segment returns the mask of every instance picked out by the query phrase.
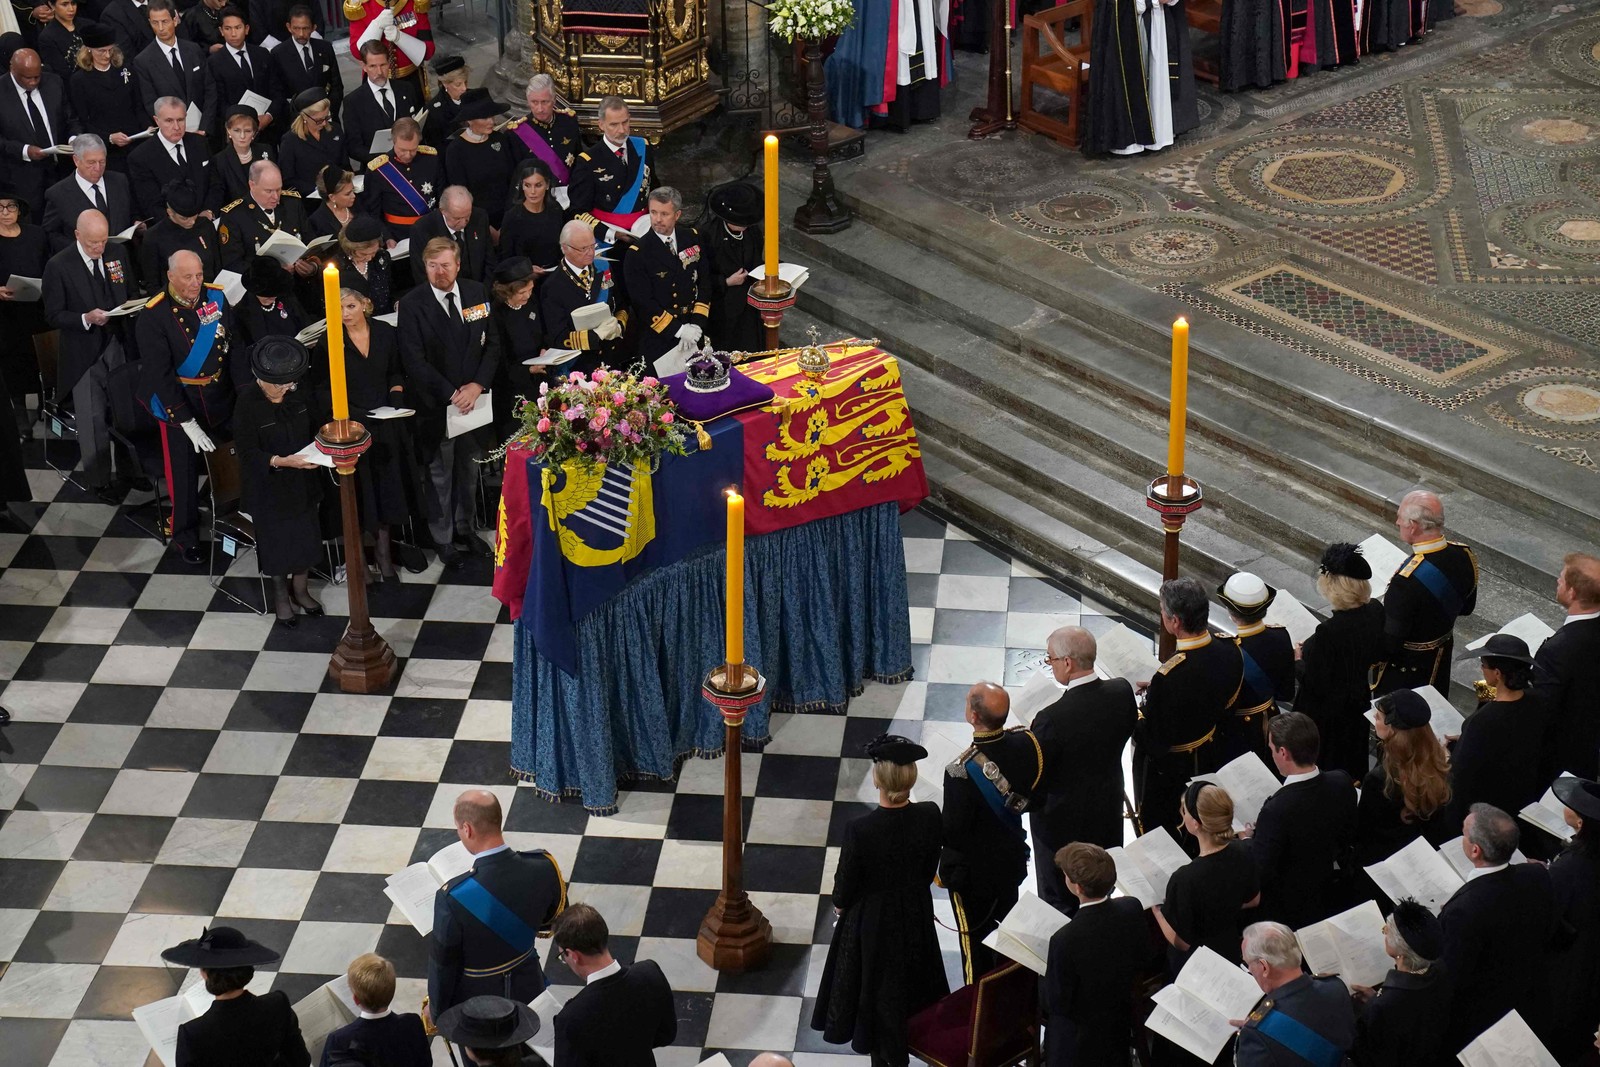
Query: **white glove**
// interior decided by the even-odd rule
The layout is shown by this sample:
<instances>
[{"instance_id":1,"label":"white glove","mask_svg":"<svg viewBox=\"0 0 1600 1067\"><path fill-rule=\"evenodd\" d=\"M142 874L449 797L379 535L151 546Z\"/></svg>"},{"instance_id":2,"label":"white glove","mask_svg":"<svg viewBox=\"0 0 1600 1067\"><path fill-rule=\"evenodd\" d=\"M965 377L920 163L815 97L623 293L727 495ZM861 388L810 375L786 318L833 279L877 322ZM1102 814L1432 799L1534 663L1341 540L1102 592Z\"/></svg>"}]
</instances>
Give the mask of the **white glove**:
<instances>
[{"instance_id":1,"label":"white glove","mask_svg":"<svg viewBox=\"0 0 1600 1067\"><path fill-rule=\"evenodd\" d=\"M686 372L688 359L697 354L697 350L692 342L684 339L654 362L654 369L657 376L662 377Z\"/></svg>"},{"instance_id":2,"label":"white glove","mask_svg":"<svg viewBox=\"0 0 1600 1067\"><path fill-rule=\"evenodd\" d=\"M181 423L181 427L190 440L196 452L213 452L215 448L214 442L198 425L197 420L191 419Z\"/></svg>"},{"instance_id":3,"label":"white glove","mask_svg":"<svg viewBox=\"0 0 1600 1067\"><path fill-rule=\"evenodd\" d=\"M388 42L394 42L397 38L399 34L398 28L392 24L383 28L382 35Z\"/></svg>"},{"instance_id":4,"label":"white glove","mask_svg":"<svg viewBox=\"0 0 1600 1067\"><path fill-rule=\"evenodd\" d=\"M389 38L399 50L415 65L420 65L426 60L426 43L396 27L395 36Z\"/></svg>"},{"instance_id":5,"label":"white glove","mask_svg":"<svg viewBox=\"0 0 1600 1067\"><path fill-rule=\"evenodd\" d=\"M677 330L676 337L681 340L685 340L693 344L697 344L701 341L703 334L702 328L698 325L691 323L686 323Z\"/></svg>"},{"instance_id":6,"label":"white glove","mask_svg":"<svg viewBox=\"0 0 1600 1067\"><path fill-rule=\"evenodd\" d=\"M385 7L380 13L373 18L372 24L378 25L380 29L389 27L395 25L396 19L394 12L391 8Z\"/></svg>"},{"instance_id":7,"label":"white glove","mask_svg":"<svg viewBox=\"0 0 1600 1067\"><path fill-rule=\"evenodd\" d=\"M603 340L609 341L614 340L621 336L623 328L619 320L613 317L594 330L595 334Z\"/></svg>"},{"instance_id":8,"label":"white glove","mask_svg":"<svg viewBox=\"0 0 1600 1067\"><path fill-rule=\"evenodd\" d=\"M391 11L386 8L368 22L357 41L357 48L384 35L385 28L394 25L394 17Z\"/></svg>"}]
</instances>

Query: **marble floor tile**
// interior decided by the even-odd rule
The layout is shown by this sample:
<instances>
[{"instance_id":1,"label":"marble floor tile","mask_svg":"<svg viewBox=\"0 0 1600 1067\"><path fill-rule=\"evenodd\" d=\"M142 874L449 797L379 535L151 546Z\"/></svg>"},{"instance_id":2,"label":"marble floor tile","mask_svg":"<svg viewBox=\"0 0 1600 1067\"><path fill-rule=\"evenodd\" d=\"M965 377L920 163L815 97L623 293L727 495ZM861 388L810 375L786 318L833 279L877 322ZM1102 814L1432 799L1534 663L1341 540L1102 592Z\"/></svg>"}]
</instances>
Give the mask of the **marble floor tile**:
<instances>
[{"instance_id":1,"label":"marble floor tile","mask_svg":"<svg viewBox=\"0 0 1600 1067\"><path fill-rule=\"evenodd\" d=\"M903 539L907 572L939 574L945 541L941 539L914 537L908 537Z\"/></svg>"},{"instance_id":2,"label":"marble floor tile","mask_svg":"<svg viewBox=\"0 0 1600 1067\"><path fill-rule=\"evenodd\" d=\"M64 724L41 763L45 765L108 768L119 768L141 732L140 727L68 722Z\"/></svg>"},{"instance_id":3,"label":"marble floor tile","mask_svg":"<svg viewBox=\"0 0 1600 1067\"><path fill-rule=\"evenodd\" d=\"M99 968L92 964L51 964L13 963L0 978L0 1018L47 1018L70 1019Z\"/></svg>"},{"instance_id":4,"label":"marble floor tile","mask_svg":"<svg viewBox=\"0 0 1600 1067\"><path fill-rule=\"evenodd\" d=\"M508 743L511 739L512 702L507 700L469 699L466 704L461 720L455 735L458 740L476 740Z\"/></svg>"},{"instance_id":5,"label":"marble floor tile","mask_svg":"<svg viewBox=\"0 0 1600 1067\"><path fill-rule=\"evenodd\" d=\"M7 568L0 576L0 605L59 605L76 577L76 571L38 570L19 568Z\"/></svg>"},{"instance_id":6,"label":"marble floor tile","mask_svg":"<svg viewBox=\"0 0 1600 1067\"><path fill-rule=\"evenodd\" d=\"M242 688L248 689L293 692L317 692L327 674L328 653L262 652L256 660Z\"/></svg>"},{"instance_id":7,"label":"marble floor tile","mask_svg":"<svg viewBox=\"0 0 1600 1067\"><path fill-rule=\"evenodd\" d=\"M373 626L389 645L397 659L405 660L410 658L424 620L416 619L372 618Z\"/></svg>"},{"instance_id":8,"label":"marble floor tile","mask_svg":"<svg viewBox=\"0 0 1600 1067\"><path fill-rule=\"evenodd\" d=\"M357 787L357 778L280 777L263 814L263 819L276 821L337 823L341 820Z\"/></svg>"},{"instance_id":9,"label":"marble floor tile","mask_svg":"<svg viewBox=\"0 0 1600 1067\"><path fill-rule=\"evenodd\" d=\"M106 504L68 503L57 500L48 506L31 532L37 536L100 537L115 516L117 508Z\"/></svg>"},{"instance_id":10,"label":"marble floor tile","mask_svg":"<svg viewBox=\"0 0 1600 1067\"><path fill-rule=\"evenodd\" d=\"M996 647L934 644L930 652L928 682L935 683L971 684L981 680L989 680L999 683L1003 681L1005 670L1005 649Z\"/></svg>"},{"instance_id":11,"label":"marble floor tile","mask_svg":"<svg viewBox=\"0 0 1600 1067\"><path fill-rule=\"evenodd\" d=\"M150 864L76 860L67 863L45 903L46 910L93 912L127 912L131 907L150 870Z\"/></svg>"},{"instance_id":12,"label":"marble floor tile","mask_svg":"<svg viewBox=\"0 0 1600 1067\"><path fill-rule=\"evenodd\" d=\"M324 871L391 875L408 865L420 833L419 828L361 825L341 825L322 867Z\"/></svg>"},{"instance_id":13,"label":"marble floor tile","mask_svg":"<svg viewBox=\"0 0 1600 1067\"><path fill-rule=\"evenodd\" d=\"M5 681L11 679L31 649L31 642L4 640L0 642L0 681Z\"/></svg>"},{"instance_id":14,"label":"marble floor tile","mask_svg":"<svg viewBox=\"0 0 1600 1067\"><path fill-rule=\"evenodd\" d=\"M751 843L790 844L821 847L827 844L828 827L832 814L832 802L821 800L803 800L757 796L746 839Z\"/></svg>"},{"instance_id":15,"label":"marble floor tile","mask_svg":"<svg viewBox=\"0 0 1600 1067\"><path fill-rule=\"evenodd\" d=\"M95 683L164 686L171 676L185 650L182 646L114 646L108 650L92 678Z\"/></svg>"},{"instance_id":16,"label":"marble floor tile","mask_svg":"<svg viewBox=\"0 0 1600 1067\"><path fill-rule=\"evenodd\" d=\"M299 924L281 963L280 970L285 973L342 974L350 960L375 948L383 929L381 924L303 921Z\"/></svg>"},{"instance_id":17,"label":"marble floor tile","mask_svg":"<svg viewBox=\"0 0 1600 1067\"><path fill-rule=\"evenodd\" d=\"M793 1043L800 1020L802 1001L801 997L724 993L717 996L713 1007L706 1039L706 1047L764 1050L789 1047Z\"/></svg>"},{"instance_id":18,"label":"marble floor tile","mask_svg":"<svg viewBox=\"0 0 1600 1067\"><path fill-rule=\"evenodd\" d=\"M1049 634L1060 627L1077 625L1079 620L1077 613L1045 613L1009 612L1007 618L1006 645L1010 648L1044 649Z\"/></svg>"},{"instance_id":19,"label":"marble floor tile","mask_svg":"<svg viewBox=\"0 0 1600 1067\"><path fill-rule=\"evenodd\" d=\"M310 734L334 734L368 736L376 736L381 728L391 699L384 696L337 693L318 693L314 699L309 712L300 732Z\"/></svg>"},{"instance_id":20,"label":"marble floor tile","mask_svg":"<svg viewBox=\"0 0 1600 1067\"><path fill-rule=\"evenodd\" d=\"M680 766L676 794L723 795L724 787L725 767L722 756L713 759L693 758L684 761ZM740 762L741 774L741 795L748 797L755 796L761 758L761 753L742 753Z\"/></svg>"},{"instance_id":21,"label":"marble floor tile","mask_svg":"<svg viewBox=\"0 0 1600 1067\"><path fill-rule=\"evenodd\" d=\"M188 643L188 648L218 650L258 651L263 648L275 622L272 615L258 615L253 612L209 612Z\"/></svg>"},{"instance_id":22,"label":"marble floor tile","mask_svg":"<svg viewBox=\"0 0 1600 1067\"><path fill-rule=\"evenodd\" d=\"M65 860L70 859L94 814L86 812L53 812L13 811L0 828L0 859L17 860Z\"/></svg>"},{"instance_id":23,"label":"marble floor tile","mask_svg":"<svg viewBox=\"0 0 1600 1067\"><path fill-rule=\"evenodd\" d=\"M986 611L1006 611L1008 604L1010 579L1005 577L955 574L942 574L938 580L936 607Z\"/></svg>"},{"instance_id":24,"label":"marble floor tile","mask_svg":"<svg viewBox=\"0 0 1600 1067\"><path fill-rule=\"evenodd\" d=\"M220 730L227 720L234 695L225 690L168 687L164 689L153 710L147 724L153 727L191 729Z\"/></svg>"},{"instance_id":25,"label":"marble floor tile","mask_svg":"<svg viewBox=\"0 0 1600 1067\"><path fill-rule=\"evenodd\" d=\"M846 723L842 716L780 714L773 715L771 724L772 742L763 750L763 754L822 756L836 758L839 754Z\"/></svg>"},{"instance_id":26,"label":"marble floor tile","mask_svg":"<svg viewBox=\"0 0 1600 1067\"><path fill-rule=\"evenodd\" d=\"M35 764L0 764L0 810L9 810L14 806L38 768Z\"/></svg>"},{"instance_id":27,"label":"marble floor tile","mask_svg":"<svg viewBox=\"0 0 1600 1067\"><path fill-rule=\"evenodd\" d=\"M487 647L482 657L485 662L512 662L514 655L514 626L510 624L496 624Z\"/></svg>"},{"instance_id":28,"label":"marble floor tile","mask_svg":"<svg viewBox=\"0 0 1600 1067\"><path fill-rule=\"evenodd\" d=\"M818 994L822 977L825 967L829 946L825 944L811 945L809 951L809 960L803 995L808 998L816 998Z\"/></svg>"},{"instance_id":29,"label":"marble floor tile","mask_svg":"<svg viewBox=\"0 0 1600 1067\"><path fill-rule=\"evenodd\" d=\"M717 890L721 888L721 864L722 846L720 842L711 842L665 840L663 844L653 882L656 886Z\"/></svg>"},{"instance_id":30,"label":"marble floor tile","mask_svg":"<svg viewBox=\"0 0 1600 1067\"><path fill-rule=\"evenodd\" d=\"M39 636L39 641L109 645L113 643L130 612L130 608L63 606L58 608Z\"/></svg>"},{"instance_id":31,"label":"marble floor tile","mask_svg":"<svg viewBox=\"0 0 1600 1067\"><path fill-rule=\"evenodd\" d=\"M84 564L83 571L136 573L152 573L160 563L167 550L161 542L149 537L107 537L100 539Z\"/></svg>"},{"instance_id":32,"label":"marble floor tile","mask_svg":"<svg viewBox=\"0 0 1600 1067\"><path fill-rule=\"evenodd\" d=\"M470 585L441 584L437 586L425 614L425 619L432 621L444 621L494 623L499 616L501 605L492 599L483 597L480 590Z\"/></svg>"},{"instance_id":33,"label":"marble floor tile","mask_svg":"<svg viewBox=\"0 0 1600 1067\"><path fill-rule=\"evenodd\" d=\"M65 723L87 688L86 682L9 681L0 695L0 702L11 712L14 722L44 722Z\"/></svg>"},{"instance_id":34,"label":"marble floor tile","mask_svg":"<svg viewBox=\"0 0 1600 1067\"><path fill-rule=\"evenodd\" d=\"M637 937L642 931L652 887L646 885L597 884L572 882L568 888L568 903L583 901L598 909L605 918L611 934L618 937Z\"/></svg>"},{"instance_id":35,"label":"marble floor tile","mask_svg":"<svg viewBox=\"0 0 1600 1067\"><path fill-rule=\"evenodd\" d=\"M240 868L236 872L217 910L219 916L247 918L298 920L320 875L316 870L299 870Z\"/></svg>"},{"instance_id":36,"label":"marble floor tile","mask_svg":"<svg viewBox=\"0 0 1600 1067\"><path fill-rule=\"evenodd\" d=\"M715 992L719 973L698 958L695 940L675 938L640 937L635 953L635 960L651 960L659 964L673 991Z\"/></svg>"},{"instance_id":37,"label":"marble floor tile","mask_svg":"<svg viewBox=\"0 0 1600 1067\"><path fill-rule=\"evenodd\" d=\"M407 662L395 690L395 696L404 698L415 697L465 700L470 697L479 666L478 661L462 660L412 659Z\"/></svg>"},{"instance_id":38,"label":"marble floor tile","mask_svg":"<svg viewBox=\"0 0 1600 1067\"><path fill-rule=\"evenodd\" d=\"M256 822L245 820L187 818L181 817L176 820L157 857L157 864L183 866L232 867L238 864L255 829Z\"/></svg>"},{"instance_id":39,"label":"marble floor tile","mask_svg":"<svg viewBox=\"0 0 1600 1067\"><path fill-rule=\"evenodd\" d=\"M109 814L163 816L177 816L181 811L198 778L197 773L181 771L157 771L124 769L120 771L105 799L101 803L100 812Z\"/></svg>"},{"instance_id":40,"label":"marble floor tile","mask_svg":"<svg viewBox=\"0 0 1600 1067\"><path fill-rule=\"evenodd\" d=\"M376 738L360 777L364 779L393 781L438 782L453 741L447 738L380 737Z\"/></svg>"},{"instance_id":41,"label":"marble floor tile","mask_svg":"<svg viewBox=\"0 0 1600 1067\"><path fill-rule=\"evenodd\" d=\"M78 1019L70 1023L49 1067L143 1067L150 1048L137 1024L131 1021Z\"/></svg>"},{"instance_id":42,"label":"marble floor tile","mask_svg":"<svg viewBox=\"0 0 1600 1067\"><path fill-rule=\"evenodd\" d=\"M150 576L134 606L141 609L155 609L205 611L214 599L216 591L204 575L175 574L156 573Z\"/></svg>"},{"instance_id":43,"label":"marble floor tile","mask_svg":"<svg viewBox=\"0 0 1600 1067\"><path fill-rule=\"evenodd\" d=\"M928 683L924 679L891 685L869 682L861 695L851 700L846 714L853 716L907 720L923 720Z\"/></svg>"},{"instance_id":44,"label":"marble floor tile","mask_svg":"<svg viewBox=\"0 0 1600 1067\"><path fill-rule=\"evenodd\" d=\"M126 915L119 931L103 962L106 966L159 967L169 966L161 958L161 952L185 940L198 937L213 919L209 916L174 914L152 914L133 912Z\"/></svg>"},{"instance_id":45,"label":"marble floor tile","mask_svg":"<svg viewBox=\"0 0 1600 1067\"><path fill-rule=\"evenodd\" d=\"M575 865L579 849L585 838L577 834L508 832L504 835L508 845L523 852L542 848L550 853L565 877L569 876Z\"/></svg>"},{"instance_id":46,"label":"marble floor tile","mask_svg":"<svg viewBox=\"0 0 1600 1067\"><path fill-rule=\"evenodd\" d=\"M646 838L659 840L664 838L674 794L655 791L629 791L618 794L618 813L607 817L591 817L584 834L590 837Z\"/></svg>"},{"instance_id":47,"label":"marble floor tile","mask_svg":"<svg viewBox=\"0 0 1600 1067\"><path fill-rule=\"evenodd\" d=\"M281 772L298 736L294 733L222 730L203 767L204 773L225 773L276 776Z\"/></svg>"},{"instance_id":48,"label":"marble floor tile","mask_svg":"<svg viewBox=\"0 0 1600 1067\"><path fill-rule=\"evenodd\" d=\"M910 624L910 640L914 643L927 643L932 642L936 608L914 606L909 608Z\"/></svg>"},{"instance_id":49,"label":"marble floor tile","mask_svg":"<svg viewBox=\"0 0 1600 1067\"><path fill-rule=\"evenodd\" d=\"M0 907L0 960L12 959L39 913L37 909L29 908L10 908Z\"/></svg>"},{"instance_id":50,"label":"marble floor tile","mask_svg":"<svg viewBox=\"0 0 1600 1067\"><path fill-rule=\"evenodd\" d=\"M748 896L771 924L775 942L789 944L811 944L815 927L819 896L807 893L782 893L766 891L751 891Z\"/></svg>"}]
</instances>

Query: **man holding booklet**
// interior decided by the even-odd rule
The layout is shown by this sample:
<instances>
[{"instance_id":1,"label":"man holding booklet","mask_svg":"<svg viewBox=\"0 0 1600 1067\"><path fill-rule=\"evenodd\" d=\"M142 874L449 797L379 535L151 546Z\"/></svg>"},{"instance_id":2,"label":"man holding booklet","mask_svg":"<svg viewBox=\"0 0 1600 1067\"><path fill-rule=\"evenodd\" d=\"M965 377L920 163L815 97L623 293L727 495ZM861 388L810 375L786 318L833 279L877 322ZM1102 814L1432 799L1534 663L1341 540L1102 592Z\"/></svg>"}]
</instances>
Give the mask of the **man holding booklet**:
<instances>
[{"instance_id":1,"label":"man holding booklet","mask_svg":"<svg viewBox=\"0 0 1600 1067\"><path fill-rule=\"evenodd\" d=\"M1234 1062L1238 1067L1301 1064L1329 1067L1340 1065L1354 1042L1355 1023L1352 1002L1342 982L1332 978L1317 978L1303 973L1301 951L1293 931L1279 923L1261 922L1245 928L1241 948L1244 965L1265 996L1241 1024Z\"/></svg>"}]
</instances>

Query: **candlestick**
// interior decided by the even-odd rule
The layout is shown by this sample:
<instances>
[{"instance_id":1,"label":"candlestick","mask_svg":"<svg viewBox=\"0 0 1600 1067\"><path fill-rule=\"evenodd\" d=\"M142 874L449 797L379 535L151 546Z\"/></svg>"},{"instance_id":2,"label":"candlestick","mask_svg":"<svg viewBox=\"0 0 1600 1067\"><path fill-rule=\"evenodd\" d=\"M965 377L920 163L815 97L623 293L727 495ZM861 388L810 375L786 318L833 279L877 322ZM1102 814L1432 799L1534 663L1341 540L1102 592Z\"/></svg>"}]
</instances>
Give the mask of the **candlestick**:
<instances>
[{"instance_id":1,"label":"candlestick","mask_svg":"<svg viewBox=\"0 0 1600 1067\"><path fill-rule=\"evenodd\" d=\"M1185 318L1181 316L1174 321L1172 339L1171 392L1169 419L1169 442L1167 472L1169 479L1176 480L1184 474L1184 453L1186 429L1188 344L1189 326Z\"/></svg>"},{"instance_id":2,"label":"candlestick","mask_svg":"<svg viewBox=\"0 0 1600 1067\"><path fill-rule=\"evenodd\" d=\"M348 410L340 293L340 278L337 264L330 262L324 267L323 276L327 348L329 361L330 388L334 421L343 421L349 418Z\"/></svg>"},{"instance_id":3,"label":"candlestick","mask_svg":"<svg viewBox=\"0 0 1600 1067\"><path fill-rule=\"evenodd\" d=\"M778 138L769 134L764 139L764 178L765 190L764 239L764 263L766 279L772 280L778 277L778 211L779 199L778 176Z\"/></svg>"},{"instance_id":4,"label":"candlestick","mask_svg":"<svg viewBox=\"0 0 1600 1067\"><path fill-rule=\"evenodd\" d=\"M743 641L744 529L744 499L734 488L727 491L727 525L726 584L727 594L725 643L728 687L733 690L742 689L744 656Z\"/></svg>"}]
</instances>

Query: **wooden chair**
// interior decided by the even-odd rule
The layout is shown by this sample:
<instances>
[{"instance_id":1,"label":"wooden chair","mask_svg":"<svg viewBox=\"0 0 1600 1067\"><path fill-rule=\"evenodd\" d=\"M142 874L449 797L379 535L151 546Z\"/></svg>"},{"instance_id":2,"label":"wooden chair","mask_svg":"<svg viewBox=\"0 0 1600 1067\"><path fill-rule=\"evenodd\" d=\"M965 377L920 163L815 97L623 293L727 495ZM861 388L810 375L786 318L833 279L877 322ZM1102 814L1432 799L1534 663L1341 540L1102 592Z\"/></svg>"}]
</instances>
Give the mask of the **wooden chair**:
<instances>
[{"instance_id":1,"label":"wooden chair","mask_svg":"<svg viewBox=\"0 0 1600 1067\"><path fill-rule=\"evenodd\" d=\"M1214 35L1218 41L1218 60L1214 62L1196 55L1193 63L1195 78L1214 86L1220 85L1220 59L1222 46L1221 30L1222 0L1186 0L1185 8L1189 27L1200 32Z\"/></svg>"},{"instance_id":2,"label":"wooden chair","mask_svg":"<svg viewBox=\"0 0 1600 1067\"><path fill-rule=\"evenodd\" d=\"M1083 108L1087 97L1092 33L1093 0L1071 0L1023 19L1023 50L1020 101L1017 123L1021 127L1057 140L1069 147L1078 148ZM1045 115L1034 108L1034 92L1040 86L1064 97L1070 102L1066 122ZM1080 45L1067 46L1062 33L1064 22L1079 19Z\"/></svg>"},{"instance_id":3,"label":"wooden chair","mask_svg":"<svg viewBox=\"0 0 1600 1067\"><path fill-rule=\"evenodd\" d=\"M1039 1035L1038 975L1013 961L982 975L974 985L964 986L915 1015L908 1023L908 1050L912 1056L942 1067L1011 1067L1020 1063L1037 1064Z\"/></svg>"}]
</instances>

